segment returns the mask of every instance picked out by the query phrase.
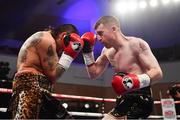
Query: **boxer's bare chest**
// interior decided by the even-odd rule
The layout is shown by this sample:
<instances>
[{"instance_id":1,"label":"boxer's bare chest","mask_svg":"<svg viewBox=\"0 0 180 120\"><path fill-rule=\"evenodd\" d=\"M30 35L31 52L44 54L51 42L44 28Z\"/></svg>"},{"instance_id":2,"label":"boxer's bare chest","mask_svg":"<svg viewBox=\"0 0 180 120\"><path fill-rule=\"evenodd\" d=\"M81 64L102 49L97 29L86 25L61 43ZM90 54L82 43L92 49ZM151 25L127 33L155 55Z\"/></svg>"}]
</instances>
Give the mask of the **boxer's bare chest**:
<instances>
[{"instance_id":1,"label":"boxer's bare chest","mask_svg":"<svg viewBox=\"0 0 180 120\"><path fill-rule=\"evenodd\" d=\"M138 64L137 57L133 50L128 46L121 48L117 51L116 50L111 48L112 49L108 49L106 52L106 55L115 72L131 72L136 70L139 69L140 66Z\"/></svg>"}]
</instances>

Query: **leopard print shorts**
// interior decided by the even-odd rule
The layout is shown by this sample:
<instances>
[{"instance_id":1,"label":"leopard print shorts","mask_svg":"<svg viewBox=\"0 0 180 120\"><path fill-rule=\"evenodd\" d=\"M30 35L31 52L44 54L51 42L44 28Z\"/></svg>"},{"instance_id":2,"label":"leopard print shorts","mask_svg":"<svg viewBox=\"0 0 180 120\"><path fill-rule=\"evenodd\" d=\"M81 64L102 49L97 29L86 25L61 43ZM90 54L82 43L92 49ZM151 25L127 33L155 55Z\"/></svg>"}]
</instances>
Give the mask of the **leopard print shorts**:
<instances>
[{"instance_id":1,"label":"leopard print shorts","mask_svg":"<svg viewBox=\"0 0 180 120\"><path fill-rule=\"evenodd\" d=\"M51 92L52 86L51 82L47 79L47 77L42 74L36 74L28 72L29 73L24 73L16 74L14 78L13 85L13 90L12 99L10 104L10 108L12 112L12 118L15 119L37 119L39 116L40 109L42 105L43 100L42 96L42 92L47 91L47 92Z\"/></svg>"}]
</instances>

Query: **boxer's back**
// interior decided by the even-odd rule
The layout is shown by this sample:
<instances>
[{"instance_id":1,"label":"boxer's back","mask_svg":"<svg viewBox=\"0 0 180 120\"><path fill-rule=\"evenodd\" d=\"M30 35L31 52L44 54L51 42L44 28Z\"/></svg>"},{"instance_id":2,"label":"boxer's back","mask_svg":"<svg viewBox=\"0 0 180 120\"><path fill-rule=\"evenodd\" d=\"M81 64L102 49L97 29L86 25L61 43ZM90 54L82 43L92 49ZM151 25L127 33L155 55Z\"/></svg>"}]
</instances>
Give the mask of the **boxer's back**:
<instances>
[{"instance_id":1,"label":"boxer's back","mask_svg":"<svg viewBox=\"0 0 180 120\"><path fill-rule=\"evenodd\" d=\"M28 38L22 46L19 52L17 62L17 72L30 71L32 71L38 73L42 73L43 70L42 69L40 59L38 55L39 54L37 49L36 47L43 38L44 34L44 32L38 32L34 34Z\"/></svg>"}]
</instances>

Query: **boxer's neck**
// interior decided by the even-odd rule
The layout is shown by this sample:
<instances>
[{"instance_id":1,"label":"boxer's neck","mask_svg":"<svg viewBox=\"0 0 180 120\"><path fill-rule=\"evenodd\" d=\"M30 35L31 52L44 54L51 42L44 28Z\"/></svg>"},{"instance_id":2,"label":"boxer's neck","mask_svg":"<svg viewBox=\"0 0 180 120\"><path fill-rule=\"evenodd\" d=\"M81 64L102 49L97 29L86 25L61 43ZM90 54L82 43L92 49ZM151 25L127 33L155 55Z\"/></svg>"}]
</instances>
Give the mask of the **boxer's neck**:
<instances>
[{"instance_id":1,"label":"boxer's neck","mask_svg":"<svg viewBox=\"0 0 180 120\"><path fill-rule=\"evenodd\" d=\"M114 43L114 47L117 51L120 47L121 48L127 44L127 39L121 32L118 36L117 34L117 39L115 40L116 42Z\"/></svg>"}]
</instances>

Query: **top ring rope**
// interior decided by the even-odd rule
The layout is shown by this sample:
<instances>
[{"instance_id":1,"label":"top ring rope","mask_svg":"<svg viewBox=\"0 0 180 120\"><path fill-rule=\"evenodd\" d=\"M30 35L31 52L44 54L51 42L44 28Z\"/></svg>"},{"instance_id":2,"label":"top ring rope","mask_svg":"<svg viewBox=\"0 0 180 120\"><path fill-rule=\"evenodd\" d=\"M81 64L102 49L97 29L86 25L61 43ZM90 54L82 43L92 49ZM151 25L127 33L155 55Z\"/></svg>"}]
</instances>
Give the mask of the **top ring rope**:
<instances>
[{"instance_id":1,"label":"top ring rope","mask_svg":"<svg viewBox=\"0 0 180 120\"><path fill-rule=\"evenodd\" d=\"M84 96L70 95L61 94L53 93L52 92L52 96L57 97L55 98L63 99L61 98L65 99L63 98L68 99L76 99L85 100L89 100L103 102L115 102L116 100L117 99L105 98L92 97ZM2 88L0 88L0 93L12 93L12 89ZM154 104L161 104L161 101L154 101ZM177 104L180 104L180 101L176 101L173 103Z\"/></svg>"}]
</instances>

